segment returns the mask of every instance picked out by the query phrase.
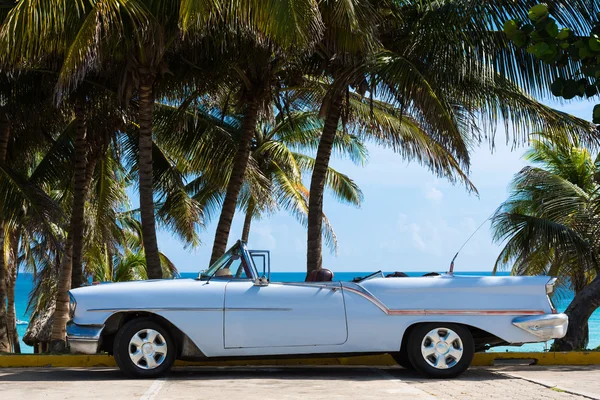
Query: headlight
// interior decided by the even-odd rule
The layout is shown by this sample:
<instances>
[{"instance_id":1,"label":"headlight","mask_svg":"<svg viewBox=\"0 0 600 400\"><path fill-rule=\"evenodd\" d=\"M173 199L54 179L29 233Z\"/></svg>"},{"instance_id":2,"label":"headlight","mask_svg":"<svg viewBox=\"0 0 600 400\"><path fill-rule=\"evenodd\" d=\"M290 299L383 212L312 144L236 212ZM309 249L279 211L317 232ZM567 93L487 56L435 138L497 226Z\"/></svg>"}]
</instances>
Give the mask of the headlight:
<instances>
[{"instance_id":1,"label":"headlight","mask_svg":"<svg viewBox=\"0 0 600 400\"><path fill-rule=\"evenodd\" d=\"M69 318L72 319L74 318L77 303L73 295L69 291L69 300L70 298L69 305Z\"/></svg>"}]
</instances>

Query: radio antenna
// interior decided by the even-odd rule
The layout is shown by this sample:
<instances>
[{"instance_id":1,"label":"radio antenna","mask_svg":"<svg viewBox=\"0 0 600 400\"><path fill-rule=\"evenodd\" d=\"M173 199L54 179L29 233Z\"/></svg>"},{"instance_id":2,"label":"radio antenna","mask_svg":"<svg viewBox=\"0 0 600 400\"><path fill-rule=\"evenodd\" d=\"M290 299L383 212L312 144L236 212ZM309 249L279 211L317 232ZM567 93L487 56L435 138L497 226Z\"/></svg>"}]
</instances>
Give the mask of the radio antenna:
<instances>
[{"instance_id":1,"label":"radio antenna","mask_svg":"<svg viewBox=\"0 0 600 400\"><path fill-rule=\"evenodd\" d=\"M468 238L462 245L451 260L449 272L448 270L447 274L449 275L453 275L454 267L454 263L456 259L460 252L472 238L483 226L493 215L496 211L494 211L486 218Z\"/></svg>"}]
</instances>

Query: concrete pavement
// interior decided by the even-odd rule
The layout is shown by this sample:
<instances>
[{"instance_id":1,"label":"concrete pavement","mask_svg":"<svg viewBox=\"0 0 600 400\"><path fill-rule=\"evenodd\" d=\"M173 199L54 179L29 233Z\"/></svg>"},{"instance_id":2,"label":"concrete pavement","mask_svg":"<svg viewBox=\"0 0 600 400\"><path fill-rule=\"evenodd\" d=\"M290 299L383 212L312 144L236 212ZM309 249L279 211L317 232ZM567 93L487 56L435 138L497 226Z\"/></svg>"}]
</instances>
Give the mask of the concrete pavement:
<instances>
[{"instance_id":1,"label":"concrete pavement","mask_svg":"<svg viewBox=\"0 0 600 400\"><path fill-rule=\"evenodd\" d=\"M427 380L410 371L396 367L391 368L323 366L315 367L202 367L176 368L166 378L157 380L128 380L118 370L111 368L62 368L0 369L0 399L9 400L108 399L112 400L199 399L232 399L241 398L245 400L264 399L399 399L474 399L567 400L571 399L600 398L600 367L521 367L517 366L488 368L474 367L455 380Z\"/></svg>"}]
</instances>

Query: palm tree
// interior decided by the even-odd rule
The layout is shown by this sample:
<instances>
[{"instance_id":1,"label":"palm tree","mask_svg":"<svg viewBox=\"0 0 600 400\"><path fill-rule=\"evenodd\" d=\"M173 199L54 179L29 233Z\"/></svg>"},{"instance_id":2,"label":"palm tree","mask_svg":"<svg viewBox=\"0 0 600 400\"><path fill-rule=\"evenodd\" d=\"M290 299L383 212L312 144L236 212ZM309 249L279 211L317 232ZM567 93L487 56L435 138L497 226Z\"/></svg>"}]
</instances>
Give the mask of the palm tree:
<instances>
[{"instance_id":1,"label":"palm tree","mask_svg":"<svg viewBox=\"0 0 600 400\"><path fill-rule=\"evenodd\" d=\"M0 219L0 352L8 352L10 349L9 333L7 328L8 324L5 305L6 303L6 273L4 245L5 241L5 236L4 221ZM0 124L0 165L4 165L6 161L7 148L10 132L8 122L5 116Z\"/></svg>"},{"instance_id":2,"label":"palm tree","mask_svg":"<svg viewBox=\"0 0 600 400\"><path fill-rule=\"evenodd\" d=\"M295 11L303 10L302 15L293 14L298 18L289 19L284 11L288 4L281 1L282 9L274 10L272 23L279 25L281 30L286 32L285 36L266 36L262 33L247 35L241 35L238 39L240 45L230 49L231 53L225 56L231 58L231 71L236 80L230 88L239 87L234 93L231 89L227 95L238 101L238 109L244 116L241 128L242 135L239 142L216 231L210 263L211 264L225 253L231 225L248 164L252 142L259 118L269 112L269 106L274 99L279 96L278 92L281 87L285 86L282 82L287 74L294 73L292 60L305 55L319 39L321 32L321 23L316 0L302 0Z\"/></svg>"},{"instance_id":3,"label":"palm tree","mask_svg":"<svg viewBox=\"0 0 600 400\"><path fill-rule=\"evenodd\" d=\"M532 148L526 153L525 158L540 167L525 167L514 178L509 199L500 206L492 220L492 228L496 242L507 241L497 260L494 271L500 268L510 268L513 275L541 275L560 276L563 284L573 290L575 297L566 310L570 320L566 338L556 340L554 346L555 350L564 351L586 348L588 341L588 329L587 322L590 316L600 305L600 281L598 257L600 246L598 239L598 228L600 220L600 199L598 195L599 158L593 159L587 149L565 142L552 143L545 138L533 142Z\"/></svg>"},{"instance_id":4,"label":"palm tree","mask_svg":"<svg viewBox=\"0 0 600 400\"><path fill-rule=\"evenodd\" d=\"M534 92L548 94L539 76L555 73L532 57L523 56L510 46L500 32L494 31L508 12L521 15L527 12L525 4L496 0L475 4L469 1L379 2L364 0L353 0L349 2L321 2L321 11L326 26L324 38L316 53L322 60L323 70L313 69L313 74L317 73L329 80L330 87L320 107L325 123L310 186L307 271L321 268L320 216L322 212L324 176L330 158L332 139L340 125L345 123L349 108L347 99L354 93L369 94L371 99L378 98L394 105L400 118L409 117L419 125L423 132L449 152L464 169L468 170L470 145L485 138L493 144L494 134L483 137L477 123L483 115L483 125L493 128L501 116L515 128L514 141L524 141L528 132L545 127L545 132L554 133L570 130L572 135L580 135L593 142L592 127L584 122L542 106L525 94L515 83L523 84ZM561 16L562 20L579 21L578 15L588 15L584 2L559 1L550 2L566 7ZM419 159L425 153L414 147L411 158ZM429 165L436 172L435 162Z\"/></svg>"},{"instance_id":5,"label":"palm tree","mask_svg":"<svg viewBox=\"0 0 600 400\"><path fill-rule=\"evenodd\" d=\"M16 251L22 230L27 229L32 232L43 232L58 220L58 211L56 206L39 185L30 179L30 166L42 150L49 146L47 137L40 137L40 133L46 134L51 131L58 121L62 121L62 114L49 103L52 82L41 74L22 70L17 78L5 76L0 80L0 95L2 99L0 131L2 136L0 154L2 158L0 162L0 185L3 191L0 202L0 270L0 348L5 351L9 350L9 339L18 346L15 327L16 317L13 311L14 287L17 272ZM5 305L7 294L9 301L8 316ZM29 219L24 221L26 215Z\"/></svg>"},{"instance_id":6,"label":"palm tree","mask_svg":"<svg viewBox=\"0 0 600 400\"><path fill-rule=\"evenodd\" d=\"M322 122L315 111L289 111L291 112L277 114L273 123L264 121L257 127L251 154L251 160L268 183L268 191L251 184L259 179L246 178L240 198L240 206L246 210L242 234L242 240L247 242L252 220L282 208L294 215L306 227L309 191L302 182L303 173L311 171L314 164L313 158L295 150L314 152L319 142L319 135L322 129ZM329 167L327 172L326 185L340 201L359 206L362 199L362 192L350 178ZM363 144L356 136L339 131L335 138L334 149L344 155L350 157L356 164L365 165L367 158L367 151ZM322 234L333 251L336 247L335 235L324 213L322 217L324 226Z\"/></svg>"},{"instance_id":7,"label":"palm tree","mask_svg":"<svg viewBox=\"0 0 600 400\"><path fill-rule=\"evenodd\" d=\"M160 207L159 216L173 214L171 227L189 224L194 219L202 225L218 213L226 193L243 126L244 115L236 114L224 115L220 109L207 109L185 100L178 108L167 104L158 104L155 119L156 154L164 155L170 162L162 162L155 166L164 182L181 173L187 182L184 191L191 197L187 199L182 192L170 195L165 192L165 200L159 202ZM249 161L236 207L245 209L247 215L245 228L248 232L252 218L267 214L281 208L287 210L305 225L306 221L308 191L302 183L302 174L312 168L314 159L296 151L311 151L316 149L322 124L316 112L290 109L285 112L270 111L274 114L273 120L262 120L255 129ZM328 172L328 185L340 200L358 206L363 195L353 181L346 176L330 168ZM362 164L366 161L366 150L358 137L340 131L335 144L336 151L351 158L355 163ZM329 243L333 245L335 237L327 221L323 232ZM199 213L185 211L185 204L194 204ZM177 166L177 171L167 172L170 164ZM176 204L178 198L186 200Z\"/></svg>"}]
</instances>

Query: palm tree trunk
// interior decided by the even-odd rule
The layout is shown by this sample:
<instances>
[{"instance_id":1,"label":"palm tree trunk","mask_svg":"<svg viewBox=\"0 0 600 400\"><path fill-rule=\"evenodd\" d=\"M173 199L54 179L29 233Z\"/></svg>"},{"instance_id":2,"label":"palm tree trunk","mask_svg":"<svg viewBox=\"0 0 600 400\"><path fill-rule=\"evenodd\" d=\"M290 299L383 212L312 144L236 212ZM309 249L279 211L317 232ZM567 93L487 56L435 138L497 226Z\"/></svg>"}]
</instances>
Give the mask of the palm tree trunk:
<instances>
[{"instance_id":1,"label":"palm tree trunk","mask_svg":"<svg viewBox=\"0 0 600 400\"><path fill-rule=\"evenodd\" d=\"M0 219L0 352L10 352L10 341L8 331L8 327L6 303L7 294L6 292L7 286L4 248L5 240L5 236L4 221ZM0 163L4 164L6 162L8 145L10 134L10 126L6 116L2 115L0 121Z\"/></svg>"},{"instance_id":2,"label":"palm tree trunk","mask_svg":"<svg viewBox=\"0 0 600 400\"><path fill-rule=\"evenodd\" d=\"M85 182L83 183L84 187L83 202L84 207L81 210L81 219L82 223L81 226L82 232L81 236L84 237L85 223L84 215L85 203L89 197L90 187L93 178L93 174L97 163L97 154L91 153L88 156L87 164L85 168ZM73 250L73 258L72 262L73 266L71 288L80 287L88 278L83 272L83 240L80 240L81 249L79 251L79 267L76 267L77 264L75 260L75 250ZM74 236L73 239L74 240L73 249L75 248L75 241L78 236ZM74 277L78 280L73 281Z\"/></svg>"},{"instance_id":3,"label":"palm tree trunk","mask_svg":"<svg viewBox=\"0 0 600 400\"><path fill-rule=\"evenodd\" d=\"M162 272L156 234L153 194L152 159L152 131L153 127L152 122L154 103L154 98L153 87L155 79L155 74L147 73L142 75L139 90L139 160L138 164L139 174L140 207L142 227L143 242L147 267L148 279L158 279L162 278Z\"/></svg>"},{"instance_id":4,"label":"palm tree trunk","mask_svg":"<svg viewBox=\"0 0 600 400\"><path fill-rule=\"evenodd\" d=\"M586 348L588 341L588 321L592 313L600 307L600 275L598 275L591 283L578 293L577 293L565 312L569 318L569 323L566 336L564 338L555 340L553 347L553 351L563 351L582 350Z\"/></svg>"},{"instance_id":5,"label":"palm tree trunk","mask_svg":"<svg viewBox=\"0 0 600 400\"><path fill-rule=\"evenodd\" d=\"M309 197L308 224L307 233L307 273L322 268L322 235L323 213L323 201L325 182L327 172L331 156L333 145L341 114L343 96L343 92L338 90L332 94L316 156L315 163L312 175Z\"/></svg>"},{"instance_id":6,"label":"palm tree trunk","mask_svg":"<svg viewBox=\"0 0 600 400\"><path fill-rule=\"evenodd\" d=\"M68 293L70 286L72 263L72 233L68 232L61 261L61 265L57 290L56 308L55 308L50 341L50 351L55 352L64 352L66 348L66 325L69 319L69 297Z\"/></svg>"},{"instance_id":7,"label":"palm tree trunk","mask_svg":"<svg viewBox=\"0 0 600 400\"><path fill-rule=\"evenodd\" d=\"M15 291L16 282L18 275L18 258L19 242L21 235L21 228L16 228L13 233L12 239L10 243L11 249L10 265L7 289L8 295L8 304L7 315L10 341L11 341L14 353L21 353L21 351L16 322Z\"/></svg>"},{"instance_id":8,"label":"palm tree trunk","mask_svg":"<svg viewBox=\"0 0 600 400\"><path fill-rule=\"evenodd\" d=\"M114 280L115 276L114 271L114 264L112 248L111 248L108 246L106 246L107 259L109 272L110 272L111 281Z\"/></svg>"},{"instance_id":9,"label":"palm tree trunk","mask_svg":"<svg viewBox=\"0 0 600 400\"><path fill-rule=\"evenodd\" d=\"M21 344L19 341L19 333L17 330L17 311L15 305L15 288L17 284L17 278L19 275L19 240L21 240L21 227L15 229L12 245L12 251L13 257L12 268L11 285L8 291L8 311L12 308L14 316L13 323L14 328L13 343L13 351L16 353L21 353Z\"/></svg>"},{"instance_id":10,"label":"palm tree trunk","mask_svg":"<svg viewBox=\"0 0 600 400\"><path fill-rule=\"evenodd\" d=\"M75 152L74 159L75 165L74 180L73 207L71 216L72 250L72 267L71 288L76 288L81 286L83 282L82 257L84 229L84 215L85 203L87 195L86 172L88 148L86 117L85 112L81 106L77 105L75 109L76 123L76 129Z\"/></svg>"},{"instance_id":11,"label":"palm tree trunk","mask_svg":"<svg viewBox=\"0 0 600 400\"><path fill-rule=\"evenodd\" d=\"M254 202L250 201L246 213L243 227L242 236L241 240L246 243L248 242L251 225L252 221L254 208L253 203Z\"/></svg>"},{"instance_id":12,"label":"palm tree trunk","mask_svg":"<svg viewBox=\"0 0 600 400\"><path fill-rule=\"evenodd\" d=\"M69 297L68 292L70 288L80 286L82 282L81 256L83 244L84 210L87 192L86 171L87 145L85 117L82 109L77 105L76 112L77 123L76 132L74 164L73 205L65 247L65 252L57 286L57 296L52 329L51 342L52 351L61 352L65 350L66 327L69 317ZM77 269L78 285L72 285L73 269ZM78 260L73 259L76 251Z\"/></svg>"},{"instance_id":13,"label":"palm tree trunk","mask_svg":"<svg viewBox=\"0 0 600 400\"><path fill-rule=\"evenodd\" d=\"M250 156L251 142L254 136L258 115L258 101L255 99L248 102L244 117L242 128L242 136L234 159L233 168L227 189L221 213L216 232L210 263L211 265L220 257L225 253L229 236L230 229L236 208L239 193L244 181L244 177Z\"/></svg>"},{"instance_id":14,"label":"palm tree trunk","mask_svg":"<svg viewBox=\"0 0 600 400\"><path fill-rule=\"evenodd\" d=\"M17 275L18 266L13 262L10 269L10 275L8 279L7 291L8 303L7 313L8 327L8 332L10 340L14 353L21 353L20 344L17 330L16 319L15 294L15 290Z\"/></svg>"}]
</instances>

